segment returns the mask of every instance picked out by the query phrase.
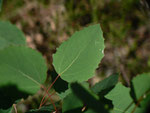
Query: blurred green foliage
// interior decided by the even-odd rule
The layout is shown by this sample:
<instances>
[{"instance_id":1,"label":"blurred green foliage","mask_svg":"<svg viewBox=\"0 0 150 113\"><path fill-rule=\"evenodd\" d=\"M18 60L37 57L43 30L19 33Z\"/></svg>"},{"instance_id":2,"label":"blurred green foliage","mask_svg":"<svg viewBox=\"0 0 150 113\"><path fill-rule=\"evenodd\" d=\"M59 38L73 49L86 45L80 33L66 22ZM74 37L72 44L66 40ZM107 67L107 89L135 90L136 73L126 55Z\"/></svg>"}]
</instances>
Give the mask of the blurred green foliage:
<instances>
[{"instance_id":1,"label":"blurred green foliage","mask_svg":"<svg viewBox=\"0 0 150 113\"><path fill-rule=\"evenodd\" d=\"M63 38L61 42L58 41L58 37L63 37L64 32L68 37L76 30L81 28L81 27L96 23L100 23L104 33L105 40L106 46L104 62L106 60L107 62L102 63L100 72L98 72L98 75L108 75L107 73L119 72L122 73L119 66L123 64L125 73L131 78L136 75L143 72L147 72L150 70L150 66L148 66L149 58L150 54L148 45L150 34L150 26L149 28L150 21L149 16L144 13L150 10L144 11L146 6L141 5L141 1L147 1L145 0L37 0L39 1L34 0L30 1L12 0L5 0L3 6L3 10L0 14L0 18L2 18L6 20L10 20L14 23L21 23L23 31L28 34L32 32L35 34L38 32L42 34L45 39L43 40L49 41L49 47L53 53L56 47L63 41L67 38ZM52 24L46 23L42 25L44 17L43 18L39 17L38 12L44 13L44 11L48 11L50 13L54 13L55 17L51 16L51 21L54 21L55 27L55 31L51 29ZM28 19L24 19L24 17L18 16L18 12L21 14L25 13L20 10L22 7L26 9L28 8L27 1L29 6L31 2L34 6L39 6L29 10L29 16L25 17ZM31 26L29 29L29 21L26 21L30 18L32 20L32 24L35 24L35 27ZM54 7L61 4L64 8L63 12L58 12L63 9ZM44 48L36 47L44 54L45 45ZM54 6L53 10L47 9Z\"/></svg>"},{"instance_id":2,"label":"blurred green foliage","mask_svg":"<svg viewBox=\"0 0 150 113\"><path fill-rule=\"evenodd\" d=\"M125 72L128 77L131 78L136 75L145 72L149 72L150 68L150 45L149 47L150 39L150 18L148 14L149 10L145 9L147 8L141 4L141 1L147 1L145 0L3 0L3 5L2 10L0 13L0 19L5 20L9 20L13 23L18 25L24 32L26 36L30 36L35 39L35 34L40 34L44 37L42 45L38 45L34 39L33 43L37 46L36 47L43 55L47 57L48 64L50 65L50 70L52 66L51 62L52 62L51 54L55 52L55 48L75 31L90 24L100 23L104 33L106 49L105 50L105 56L101 64L99 69L97 69L98 75L102 76L106 76L117 72L122 74ZM33 103L29 102L31 108L36 108L38 102ZM46 14L53 13L48 17L51 19L45 22ZM62 9L56 6L61 4L63 6ZM120 65L123 65L123 69L120 68ZM51 29L54 25L55 30ZM60 42L58 37L62 38ZM66 35L63 38L63 33ZM59 11L63 9L63 12ZM40 15L41 12L44 15ZM47 45L44 43L48 43Z\"/></svg>"}]
</instances>

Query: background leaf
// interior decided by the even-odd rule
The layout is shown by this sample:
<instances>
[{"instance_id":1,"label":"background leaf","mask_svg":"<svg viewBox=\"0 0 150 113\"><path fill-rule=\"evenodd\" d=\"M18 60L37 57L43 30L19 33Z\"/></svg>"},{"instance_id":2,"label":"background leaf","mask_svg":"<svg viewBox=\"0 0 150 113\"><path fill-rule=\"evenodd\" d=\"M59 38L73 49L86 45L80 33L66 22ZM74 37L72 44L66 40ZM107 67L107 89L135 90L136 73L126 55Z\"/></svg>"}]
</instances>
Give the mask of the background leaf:
<instances>
[{"instance_id":1,"label":"background leaf","mask_svg":"<svg viewBox=\"0 0 150 113\"><path fill-rule=\"evenodd\" d=\"M95 84L91 89L93 92L97 94L101 92L102 91L107 90L105 89L109 89L113 87L117 84L118 80L118 74L114 74L116 75L112 75L107 78L106 78L103 80Z\"/></svg>"},{"instance_id":2,"label":"background leaf","mask_svg":"<svg viewBox=\"0 0 150 113\"><path fill-rule=\"evenodd\" d=\"M100 112L104 113L108 113L108 112L105 108L103 103L101 101L100 102L98 97L97 99L97 96L93 94L93 93L89 91L79 84L77 83L72 83L71 86L73 93L85 104L88 108L93 110L93 111L97 113L102 113Z\"/></svg>"},{"instance_id":3,"label":"background leaf","mask_svg":"<svg viewBox=\"0 0 150 113\"><path fill-rule=\"evenodd\" d=\"M32 109L29 111L25 113L52 113L54 110L55 112L55 110L52 104L44 106L43 106L39 109ZM56 102L55 105L56 107L60 107L59 104L60 106L60 102Z\"/></svg>"},{"instance_id":4,"label":"background leaf","mask_svg":"<svg viewBox=\"0 0 150 113\"><path fill-rule=\"evenodd\" d=\"M10 45L26 45L25 37L23 33L22 34L22 30L21 32L17 27L13 25L9 22L2 22L1 20L0 25L0 49L1 49Z\"/></svg>"},{"instance_id":5,"label":"background leaf","mask_svg":"<svg viewBox=\"0 0 150 113\"><path fill-rule=\"evenodd\" d=\"M125 113L123 112L127 113L131 113L131 112L134 107L134 105L132 105L133 101L130 95L130 88L127 88L120 83L118 83L115 87L115 88L110 91L105 97L108 99L112 100L113 106L114 104L113 113Z\"/></svg>"},{"instance_id":6,"label":"background leaf","mask_svg":"<svg viewBox=\"0 0 150 113\"><path fill-rule=\"evenodd\" d=\"M39 90L41 84L44 83L44 82L46 78L46 74L47 68L44 60L40 53L39 53L34 50L33 49L21 46L20 47L14 46L10 47L0 50L0 86L2 86L10 84L17 85L17 88L18 86L19 90L24 91L30 93L34 93L38 91L36 90Z\"/></svg>"},{"instance_id":7,"label":"background leaf","mask_svg":"<svg viewBox=\"0 0 150 113\"><path fill-rule=\"evenodd\" d=\"M104 41L102 32L99 24L91 26L90 26L80 31L75 33L70 39L62 44L57 50L56 54L53 55L53 64L57 73L60 75L62 79L68 81L68 82L77 81L81 82L87 80L93 76L96 68L97 68L100 61L103 58L104 54L103 55L104 47Z\"/></svg>"},{"instance_id":8,"label":"background leaf","mask_svg":"<svg viewBox=\"0 0 150 113\"><path fill-rule=\"evenodd\" d=\"M133 89L137 100L146 93L150 92L150 73L145 73L140 75L139 75L134 78L133 77L132 84L134 89Z\"/></svg>"},{"instance_id":9,"label":"background leaf","mask_svg":"<svg viewBox=\"0 0 150 113\"><path fill-rule=\"evenodd\" d=\"M110 91L105 97L108 99L112 100L113 105L114 105L113 111L111 112L116 113L145 113L145 111L146 111L148 107L148 103L150 102L150 95L147 96L140 101L140 104L142 105L138 106L138 104L135 104L133 99L131 97L130 92L130 88L127 88L120 83L118 83L115 87L115 88Z\"/></svg>"},{"instance_id":10,"label":"background leaf","mask_svg":"<svg viewBox=\"0 0 150 113\"><path fill-rule=\"evenodd\" d=\"M67 113L71 112L69 113L73 112L73 111L78 109L78 113L79 111L80 113L83 106L83 104L81 100L79 99L78 98L75 94L71 93L69 94L65 97L63 101L62 108L63 113Z\"/></svg>"},{"instance_id":11,"label":"background leaf","mask_svg":"<svg viewBox=\"0 0 150 113\"><path fill-rule=\"evenodd\" d=\"M71 86L71 84L69 84L69 86L68 90L65 90L67 91L58 95L63 99L63 100L62 109L64 113L72 113L74 110L74 112L81 113L81 108L84 106L83 101L80 100L73 92ZM85 88L85 89L89 89L89 83L85 82L81 83L81 86ZM63 95L63 98L62 97Z\"/></svg>"}]
</instances>

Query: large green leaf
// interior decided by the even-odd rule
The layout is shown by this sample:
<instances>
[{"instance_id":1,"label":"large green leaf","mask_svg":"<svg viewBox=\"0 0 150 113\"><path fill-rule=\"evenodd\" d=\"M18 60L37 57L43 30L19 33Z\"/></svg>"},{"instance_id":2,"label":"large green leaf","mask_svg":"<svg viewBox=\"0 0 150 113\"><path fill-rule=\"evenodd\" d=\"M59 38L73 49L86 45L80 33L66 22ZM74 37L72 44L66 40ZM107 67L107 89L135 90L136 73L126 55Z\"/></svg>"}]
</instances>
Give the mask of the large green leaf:
<instances>
[{"instance_id":1,"label":"large green leaf","mask_svg":"<svg viewBox=\"0 0 150 113\"><path fill-rule=\"evenodd\" d=\"M25 38L22 32L15 26L8 22L0 22L0 49L1 49L10 45L25 45L26 43Z\"/></svg>"},{"instance_id":2,"label":"large green leaf","mask_svg":"<svg viewBox=\"0 0 150 113\"><path fill-rule=\"evenodd\" d=\"M36 51L26 47L20 46L21 47L13 46L12 47L8 47L4 49L0 50L0 86L6 85L9 84L15 84L21 91L25 91L31 93L35 93L40 87L43 82L44 84L44 82L46 78L46 72L47 70L45 62L40 53L36 52Z\"/></svg>"},{"instance_id":3,"label":"large green leaf","mask_svg":"<svg viewBox=\"0 0 150 113\"><path fill-rule=\"evenodd\" d=\"M116 74L114 75L112 75L105 79L95 84L91 89L93 92L97 94L104 90L114 87L117 83L118 81L118 75Z\"/></svg>"},{"instance_id":4,"label":"large green leaf","mask_svg":"<svg viewBox=\"0 0 150 113\"><path fill-rule=\"evenodd\" d=\"M70 39L62 44L57 50L56 54L53 55L53 64L57 73L61 76L62 79L68 81L68 82L77 81L81 82L87 80L94 75L95 70L98 66L99 62L100 62L104 55L103 53L104 49L104 43L103 34L99 24L95 25L93 25L83 29L83 30L80 31L75 33Z\"/></svg>"}]
</instances>

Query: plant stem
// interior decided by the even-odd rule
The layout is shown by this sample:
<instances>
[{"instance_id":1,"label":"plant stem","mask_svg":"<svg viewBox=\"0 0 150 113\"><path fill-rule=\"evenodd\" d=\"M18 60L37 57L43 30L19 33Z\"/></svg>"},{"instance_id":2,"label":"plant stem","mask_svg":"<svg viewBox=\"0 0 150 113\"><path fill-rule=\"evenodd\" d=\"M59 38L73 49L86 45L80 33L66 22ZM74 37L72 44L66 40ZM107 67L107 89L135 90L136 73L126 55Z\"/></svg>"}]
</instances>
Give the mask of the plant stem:
<instances>
[{"instance_id":1,"label":"plant stem","mask_svg":"<svg viewBox=\"0 0 150 113\"><path fill-rule=\"evenodd\" d=\"M17 113L17 111L16 104L13 104L13 105L15 112L16 113Z\"/></svg>"},{"instance_id":2,"label":"plant stem","mask_svg":"<svg viewBox=\"0 0 150 113\"><path fill-rule=\"evenodd\" d=\"M44 104L46 101L43 100L44 100L46 95L51 88L54 84L56 81L61 76L59 75L55 78L55 80L52 82L52 84L49 86L49 88L46 90L46 93L44 95L41 101L40 106L39 108L41 108L42 105ZM44 101L44 102L43 102Z\"/></svg>"},{"instance_id":3,"label":"plant stem","mask_svg":"<svg viewBox=\"0 0 150 113\"><path fill-rule=\"evenodd\" d=\"M40 103L40 105L39 110L42 106L48 99L49 98L51 100L51 104L52 103L55 110L56 112L57 110L57 109L51 97L53 94L51 95L50 96L47 90L44 86L40 86L47 92L45 93L49 95L47 96L49 97L46 99L47 100L42 103Z\"/></svg>"}]
</instances>

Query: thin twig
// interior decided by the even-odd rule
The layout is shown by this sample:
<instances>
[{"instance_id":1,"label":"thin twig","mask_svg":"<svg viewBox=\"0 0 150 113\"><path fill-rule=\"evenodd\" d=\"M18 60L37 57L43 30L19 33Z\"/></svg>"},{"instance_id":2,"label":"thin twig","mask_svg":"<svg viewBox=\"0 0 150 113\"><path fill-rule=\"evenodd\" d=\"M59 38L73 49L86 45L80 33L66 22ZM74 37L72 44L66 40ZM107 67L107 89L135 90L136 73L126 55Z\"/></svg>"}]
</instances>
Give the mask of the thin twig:
<instances>
[{"instance_id":1,"label":"thin twig","mask_svg":"<svg viewBox=\"0 0 150 113\"><path fill-rule=\"evenodd\" d=\"M15 112L16 113L17 113L17 111L16 104L13 104L13 105Z\"/></svg>"},{"instance_id":2,"label":"thin twig","mask_svg":"<svg viewBox=\"0 0 150 113\"><path fill-rule=\"evenodd\" d=\"M43 97L41 101L39 109L40 107L41 109L41 107L43 104L43 102L48 91L49 91L56 81L60 76L61 75L58 75L49 87L46 91L46 92Z\"/></svg>"},{"instance_id":3,"label":"thin twig","mask_svg":"<svg viewBox=\"0 0 150 113\"><path fill-rule=\"evenodd\" d=\"M48 94L48 97L51 101L55 110L57 111L56 107L51 97L53 95L49 95L48 91L47 90L44 86L40 86L46 91L46 94ZM41 108L44 103L40 104L39 110ZM47 98L47 100L48 100L48 99ZM45 102L45 101L44 100L44 102Z\"/></svg>"}]
</instances>

